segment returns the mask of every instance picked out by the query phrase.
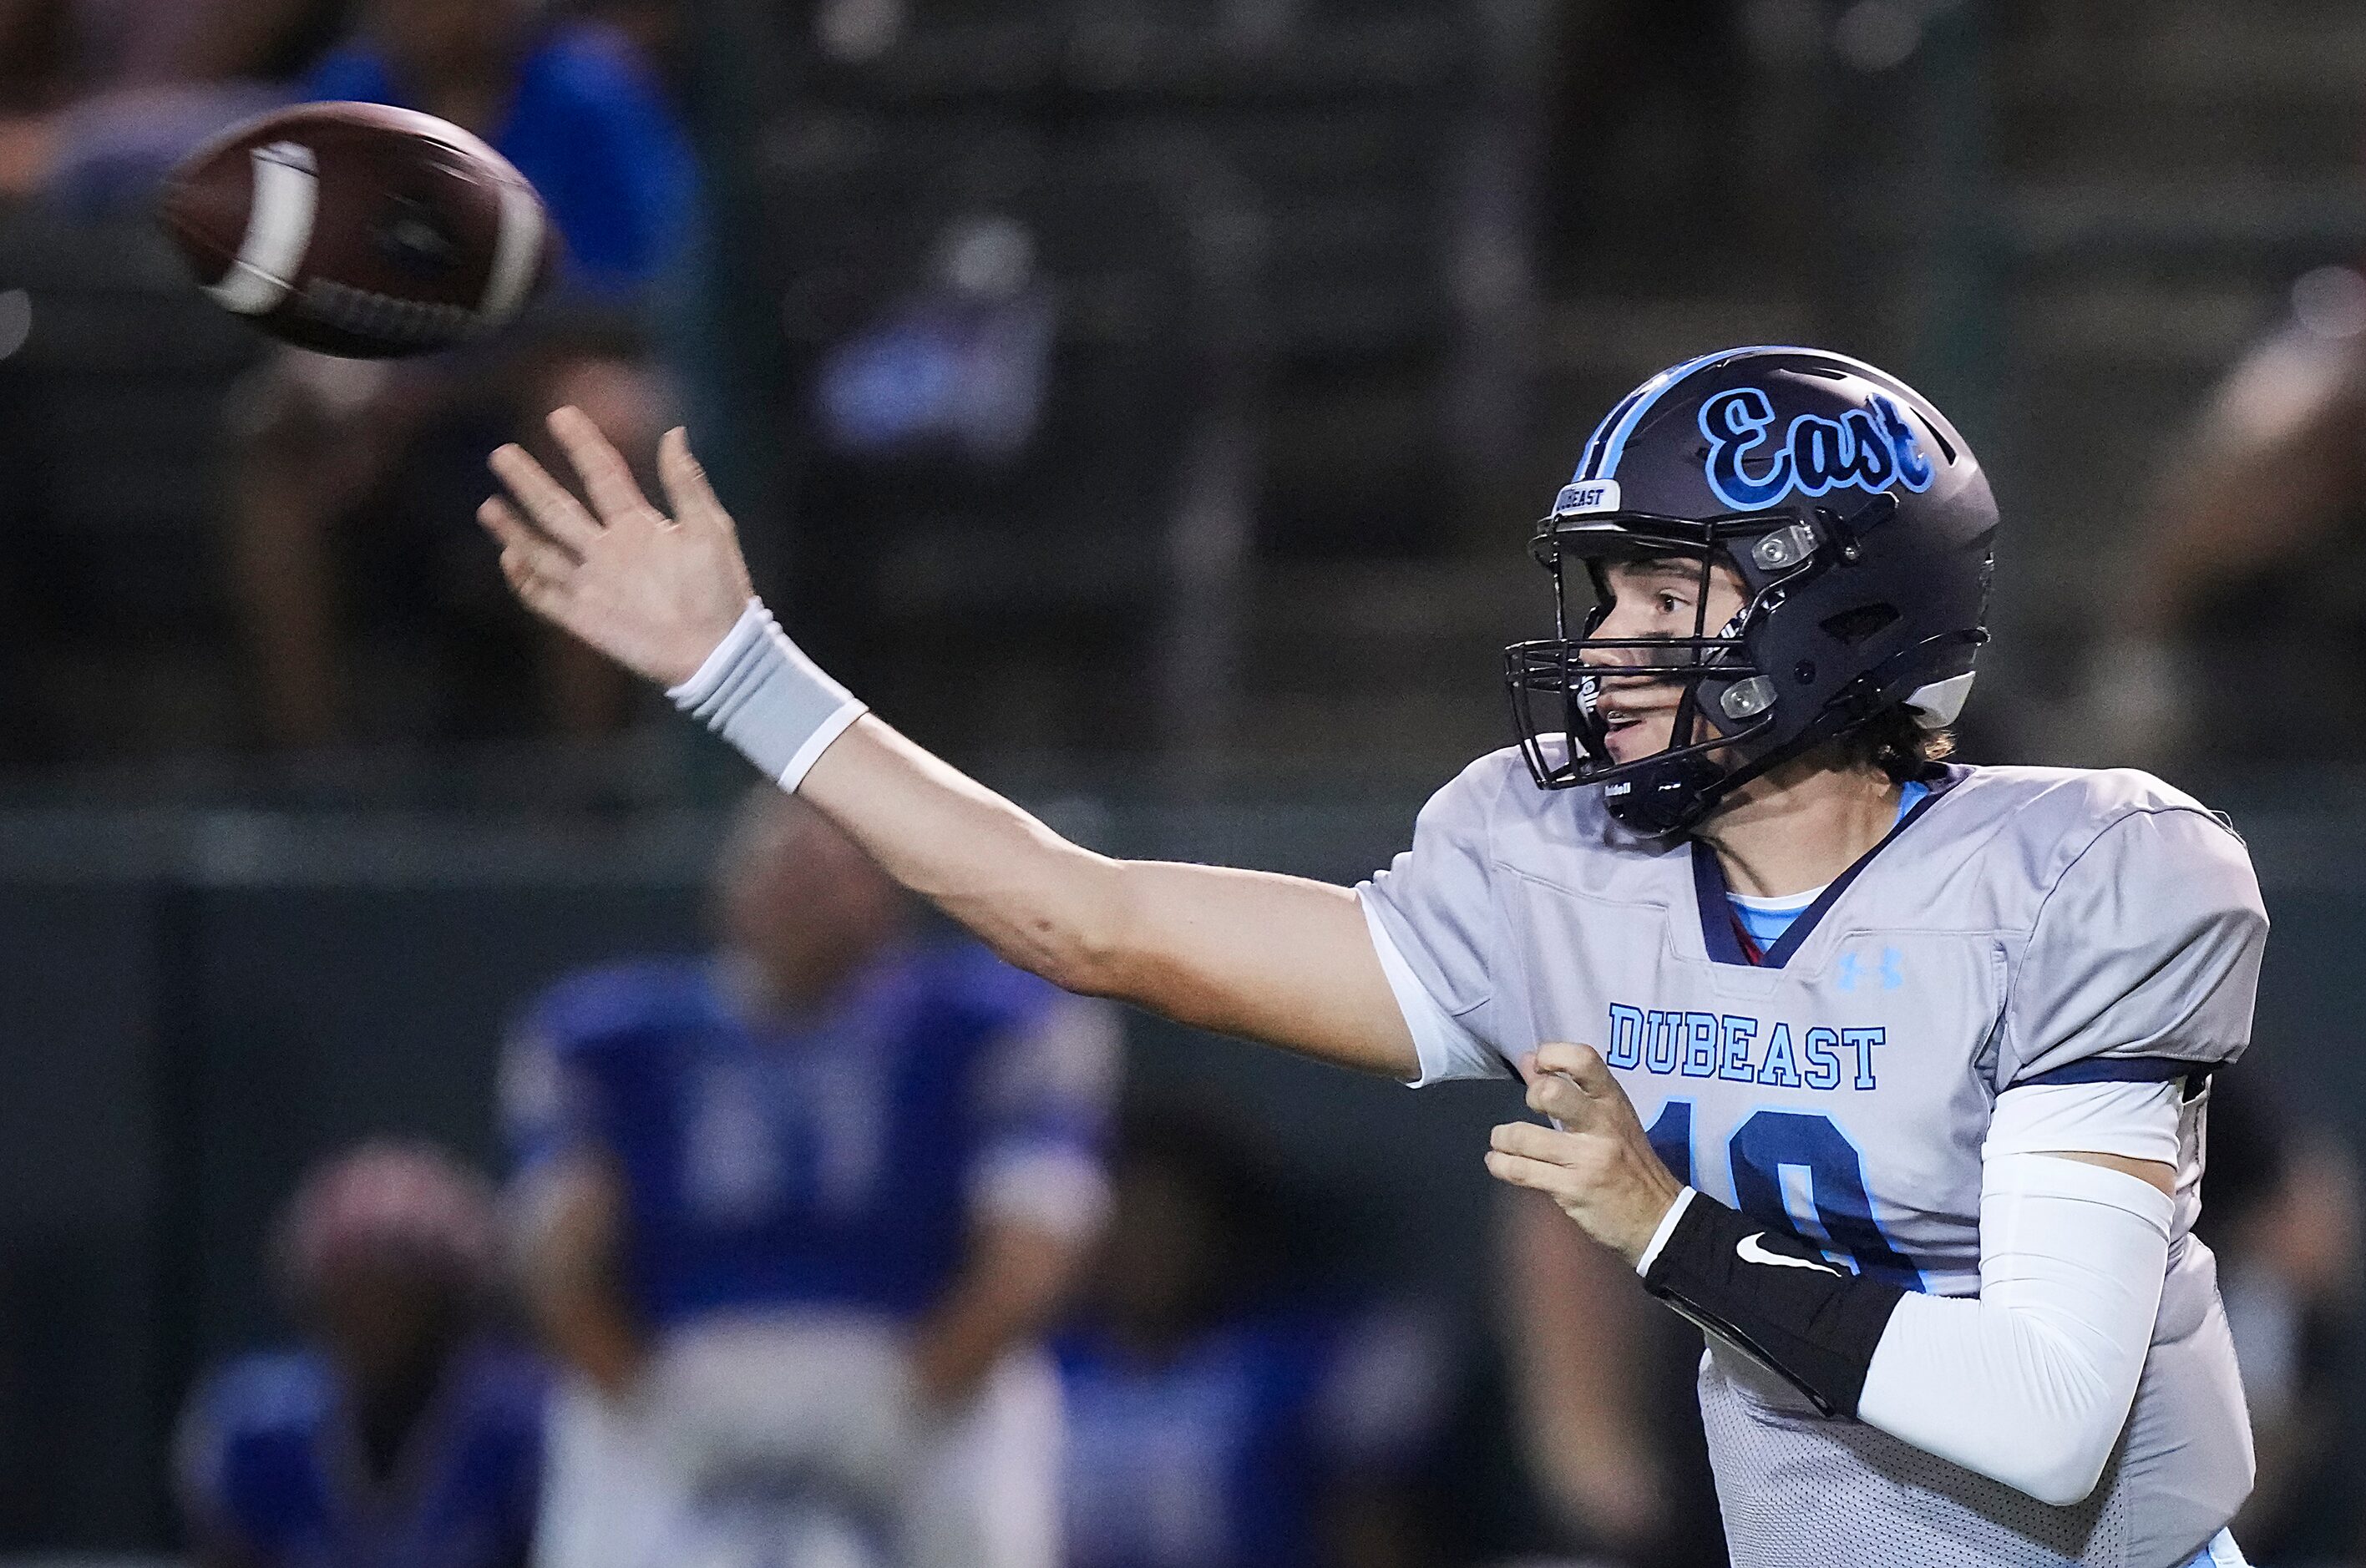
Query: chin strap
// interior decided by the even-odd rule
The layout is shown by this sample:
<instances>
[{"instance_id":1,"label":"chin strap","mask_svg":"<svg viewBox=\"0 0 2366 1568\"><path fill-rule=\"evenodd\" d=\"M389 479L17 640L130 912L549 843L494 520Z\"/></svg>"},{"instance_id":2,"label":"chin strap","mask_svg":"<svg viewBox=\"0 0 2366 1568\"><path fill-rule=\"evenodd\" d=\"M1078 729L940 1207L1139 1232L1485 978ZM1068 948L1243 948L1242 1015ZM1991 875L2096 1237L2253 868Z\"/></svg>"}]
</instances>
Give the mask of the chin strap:
<instances>
[{"instance_id":1,"label":"chin strap","mask_svg":"<svg viewBox=\"0 0 2366 1568\"><path fill-rule=\"evenodd\" d=\"M1729 787L1727 773L1701 755L1675 758L1640 770L1636 777L1605 785L1605 805L1614 818L1638 832L1656 837L1682 832L1697 823L1723 796Z\"/></svg>"},{"instance_id":2,"label":"chin strap","mask_svg":"<svg viewBox=\"0 0 2366 1568\"><path fill-rule=\"evenodd\" d=\"M1797 737L1772 746L1730 769L1718 767L1701 752L1643 767L1637 778L1606 786L1605 803L1615 818L1641 833L1659 836L1690 830L1738 788L1832 738L1858 721L1828 710ZM1747 734L1730 744L1746 749L1751 745Z\"/></svg>"},{"instance_id":3,"label":"chin strap","mask_svg":"<svg viewBox=\"0 0 2366 1568\"><path fill-rule=\"evenodd\" d=\"M1737 788L1876 717L1875 697L1887 683L1887 674L1942 646L1967 644L1976 648L1989 640L1984 630L1934 636L1902 651L1840 693L1797 735L1747 758L1731 770L1719 768L1702 755L1668 758L1659 766L1641 768L1622 794L1617 782L1606 788L1606 804L1616 818L1641 834L1663 835L1690 830ZM1953 722L1966 700L1975 678L1967 672L1913 689L1902 703L1924 729L1939 729ZM1746 733L1727 744L1746 751L1752 743Z\"/></svg>"}]
</instances>

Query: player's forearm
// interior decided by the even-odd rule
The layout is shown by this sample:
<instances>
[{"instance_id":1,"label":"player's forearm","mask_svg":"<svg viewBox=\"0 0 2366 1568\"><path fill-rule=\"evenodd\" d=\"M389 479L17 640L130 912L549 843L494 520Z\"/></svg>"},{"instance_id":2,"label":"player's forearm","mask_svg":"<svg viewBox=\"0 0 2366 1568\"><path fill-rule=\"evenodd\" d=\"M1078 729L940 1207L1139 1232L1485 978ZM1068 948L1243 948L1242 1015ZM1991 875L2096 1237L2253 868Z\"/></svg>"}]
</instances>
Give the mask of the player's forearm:
<instances>
[{"instance_id":1,"label":"player's forearm","mask_svg":"<svg viewBox=\"0 0 2366 1568\"><path fill-rule=\"evenodd\" d=\"M677 430L660 442L659 469L676 512L670 522L648 504L624 459L580 410L560 409L549 423L584 482L589 509L519 446L504 446L491 459L510 493L480 506L479 520L501 543L503 573L526 606L637 672L665 684L672 700L736 746L781 787L811 799L905 885L930 898L1006 957L1072 990L1131 1001L1181 1021L1255 1037L1357 1068L1409 1078L1419 1070L1415 1049L1352 892L1308 881L1204 868L1117 862L1070 845L1023 812L863 715L862 703L792 644L752 595L734 529Z\"/></svg>"},{"instance_id":2,"label":"player's forearm","mask_svg":"<svg viewBox=\"0 0 2366 1568\"><path fill-rule=\"evenodd\" d=\"M1111 859L1067 842L1031 816L870 717L851 726L805 773L797 792L839 823L901 884L930 900L1009 960L1074 991L1124 1000L1179 1022L1276 1044L1360 1070L1407 1077L1418 1069L1414 1050L1350 890L1305 879L1208 866Z\"/></svg>"},{"instance_id":3,"label":"player's forearm","mask_svg":"<svg viewBox=\"0 0 2366 1568\"><path fill-rule=\"evenodd\" d=\"M558 1237L536 1238L524 1248L520 1293L527 1318L540 1342L551 1355L581 1373L604 1394L620 1397L635 1384L647 1357L647 1343L635 1318L617 1294L602 1262Z\"/></svg>"},{"instance_id":4,"label":"player's forearm","mask_svg":"<svg viewBox=\"0 0 2366 1568\"><path fill-rule=\"evenodd\" d=\"M619 1398L635 1387L647 1357L646 1342L627 1315L614 1303L584 1291L528 1291L528 1312L539 1339L551 1355L582 1374L604 1394Z\"/></svg>"},{"instance_id":5,"label":"player's forearm","mask_svg":"<svg viewBox=\"0 0 2366 1568\"><path fill-rule=\"evenodd\" d=\"M2195 455L2172 472L2142 531L2147 544L2134 562L2123 609L2121 636L2149 641L2171 641L2182 635L2204 600L2224 588L2230 561L2252 571L2284 561L2346 513L2360 483L2352 453L2363 409L2356 368L2348 375L2304 387L2301 396L2263 398L2258 386L2214 409L2194 437Z\"/></svg>"},{"instance_id":6,"label":"player's forearm","mask_svg":"<svg viewBox=\"0 0 2366 1568\"><path fill-rule=\"evenodd\" d=\"M1637 1344L1649 1342L1651 1304L1638 1295L1618 1258L1593 1243L1541 1194L1518 1193L1502 1208L1502 1288L1512 1313L1505 1347L1515 1378L1513 1404L1539 1488L1556 1513L1607 1545L1630 1545L1649 1539L1664 1521L1664 1491L1650 1445L1636 1440L1648 1424L1639 1406Z\"/></svg>"},{"instance_id":7,"label":"player's forearm","mask_svg":"<svg viewBox=\"0 0 2366 1568\"><path fill-rule=\"evenodd\" d=\"M1124 963L1119 948L1126 894L1121 864L1069 842L1019 807L956 770L873 718L864 718L825 751L801 782L797 793L838 823L899 883L934 903L1010 961L1074 991L1125 996Z\"/></svg>"},{"instance_id":8,"label":"player's forearm","mask_svg":"<svg viewBox=\"0 0 2366 1568\"><path fill-rule=\"evenodd\" d=\"M503 544L503 571L528 607L637 672L665 683L674 702L738 748L775 782L818 805L904 885L931 899L1007 958L1071 990L1127 1000L1184 1022L1248 1036L1354 1067L1408 1078L1419 1070L1414 1045L1352 893L1298 879L1199 868L1118 862L1067 843L1030 816L866 716L861 701L788 640L751 592L731 526L677 431L660 444L659 465L678 513L670 524L646 504L622 458L577 409L551 417L600 515L595 519L521 448L504 446L492 460L515 500L489 499L479 518Z\"/></svg>"},{"instance_id":9,"label":"player's forearm","mask_svg":"<svg viewBox=\"0 0 2366 1568\"><path fill-rule=\"evenodd\" d=\"M1989 1159L1982 1204L1982 1294L1973 1300L1910 1295L1898 1304L1867 1370L1857 1414L1865 1420L1933 1453L2057 1506L2077 1502L2093 1491L2125 1422L2140 1379L2163 1287L2174 1199L2127 1171L2039 1154Z\"/></svg>"},{"instance_id":10,"label":"player's forearm","mask_svg":"<svg viewBox=\"0 0 2366 1568\"><path fill-rule=\"evenodd\" d=\"M2146 1360L2165 1274L2173 1200L2144 1180L2116 1170L2032 1153L1989 1160L1982 1204L1981 1294L1974 1299L1932 1297L1837 1269L1787 1233L1773 1231L1689 1189L1639 1263L1648 1289L1779 1372L1830 1414L1852 1416L1929 1452L2056 1506L2079 1502L2096 1486L2129 1415Z\"/></svg>"},{"instance_id":11,"label":"player's forearm","mask_svg":"<svg viewBox=\"0 0 2366 1568\"><path fill-rule=\"evenodd\" d=\"M1983 1149L1979 1296L1951 1300L1910 1292L1893 1281L1841 1268L1791 1232L1675 1183L1654 1152L1624 1092L1593 1048L1549 1043L1527 1062L1528 1104L1560 1125L1505 1124L1492 1134L1488 1166L1501 1180L1545 1192L1590 1235L1632 1262L1651 1293L1787 1381L1827 1415L1853 1417L1933 1454L2059 1506L2091 1492L2127 1419L2147 1353L2164 1280L2175 1205L2173 1168L2146 1152L2178 1148L2176 1085L2085 1084L2060 1100L2043 1085L2001 1093ZM2073 1125L2117 1150L2069 1154L2050 1147L2054 1135Z\"/></svg>"},{"instance_id":12,"label":"player's forearm","mask_svg":"<svg viewBox=\"0 0 2366 1568\"><path fill-rule=\"evenodd\" d=\"M914 1378L923 1398L939 1408L964 1404L990 1371L1013 1349L1042 1334L1064 1305L1076 1277L1081 1249L1078 1238L1028 1226L989 1224L979 1235L969 1263L934 1309L922 1320L911 1351Z\"/></svg>"},{"instance_id":13,"label":"player's forearm","mask_svg":"<svg viewBox=\"0 0 2366 1568\"><path fill-rule=\"evenodd\" d=\"M513 1216L519 1293L530 1324L547 1350L612 1396L625 1393L637 1380L647 1353L645 1336L618 1286L623 1198L617 1181L602 1159L578 1152L531 1167L519 1182Z\"/></svg>"},{"instance_id":14,"label":"player's forearm","mask_svg":"<svg viewBox=\"0 0 2366 1568\"><path fill-rule=\"evenodd\" d=\"M902 885L933 901L1007 958L1068 989L1097 994L1129 995L1114 956L1123 896L1117 863L1068 843L1030 815L867 715L862 703L784 636L760 601L749 599L738 619L688 677L668 690L671 700L747 756L768 778L822 810Z\"/></svg>"}]
</instances>

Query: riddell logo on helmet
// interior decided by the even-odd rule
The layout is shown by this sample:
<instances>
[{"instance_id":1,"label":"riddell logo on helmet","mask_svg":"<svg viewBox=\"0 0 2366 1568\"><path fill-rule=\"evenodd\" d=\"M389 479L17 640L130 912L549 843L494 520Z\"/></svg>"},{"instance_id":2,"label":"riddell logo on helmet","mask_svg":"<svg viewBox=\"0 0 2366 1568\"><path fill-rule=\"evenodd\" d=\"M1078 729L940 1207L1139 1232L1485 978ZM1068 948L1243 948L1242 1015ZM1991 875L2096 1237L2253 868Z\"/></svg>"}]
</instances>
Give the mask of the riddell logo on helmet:
<instances>
[{"instance_id":1,"label":"riddell logo on helmet","mask_svg":"<svg viewBox=\"0 0 2366 1568\"><path fill-rule=\"evenodd\" d=\"M1929 489L1934 472L1904 413L1891 399L1878 395L1836 420L1807 413L1792 419L1781 444L1768 458L1758 457L1776 420L1768 396L1757 387L1739 387L1717 394L1701 406L1698 424L1710 444L1705 465L1707 483L1721 502L1738 512L1771 508L1794 492L1815 498L1846 486L1876 494L1898 484L1917 493Z\"/></svg>"}]
</instances>

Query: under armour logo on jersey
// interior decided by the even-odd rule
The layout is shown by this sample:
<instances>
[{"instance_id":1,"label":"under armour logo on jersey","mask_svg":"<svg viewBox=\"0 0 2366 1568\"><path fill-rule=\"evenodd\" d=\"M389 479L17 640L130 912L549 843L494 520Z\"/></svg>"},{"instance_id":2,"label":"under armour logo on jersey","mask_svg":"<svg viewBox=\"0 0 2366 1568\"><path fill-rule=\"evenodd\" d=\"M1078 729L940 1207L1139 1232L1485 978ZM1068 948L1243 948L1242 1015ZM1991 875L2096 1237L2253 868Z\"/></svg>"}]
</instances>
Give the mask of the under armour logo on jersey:
<instances>
[{"instance_id":1,"label":"under armour logo on jersey","mask_svg":"<svg viewBox=\"0 0 2366 1568\"><path fill-rule=\"evenodd\" d=\"M1900 990L1905 982L1902 956L1897 948L1885 946L1881 951L1878 968L1869 975L1855 950L1845 951L1842 956L1835 970L1835 986L1843 992L1854 992L1861 983L1877 983L1882 991Z\"/></svg>"},{"instance_id":2,"label":"under armour logo on jersey","mask_svg":"<svg viewBox=\"0 0 2366 1568\"><path fill-rule=\"evenodd\" d=\"M1842 1271L1830 1264L1768 1250L1759 1244L1766 1233L1760 1231L1742 1238L1736 1245L1737 1256L1746 1262L1781 1267L1811 1269L1839 1276Z\"/></svg>"},{"instance_id":3,"label":"under armour logo on jersey","mask_svg":"<svg viewBox=\"0 0 2366 1568\"><path fill-rule=\"evenodd\" d=\"M1776 418L1765 391L1746 386L1717 394L1702 405L1697 422L1710 443L1704 468L1709 487L1723 504L1740 512L1771 508L1795 491L1814 498L1848 486L1878 494L1898 484L1920 493L1931 486L1935 472L1901 409L1889 398L1877 395L1837 420L1804 413L1792 420L1777 450L1761 457Z\"/></svg>"}]
</instances>

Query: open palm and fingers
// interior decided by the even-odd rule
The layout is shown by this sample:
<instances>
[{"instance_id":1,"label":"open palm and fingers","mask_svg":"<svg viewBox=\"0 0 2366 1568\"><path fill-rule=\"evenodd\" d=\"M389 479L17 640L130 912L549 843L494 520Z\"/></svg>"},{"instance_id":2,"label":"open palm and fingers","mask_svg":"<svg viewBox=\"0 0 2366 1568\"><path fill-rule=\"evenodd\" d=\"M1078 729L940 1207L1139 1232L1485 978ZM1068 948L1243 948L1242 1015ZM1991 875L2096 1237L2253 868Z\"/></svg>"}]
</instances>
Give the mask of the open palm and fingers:
<instances>
[{"instance_id":1,"label":"open palm and fingers","mask_svg":"<svg viewBox=\"0 0 2366 1568\"><path fill-rule=\"evenodd\" d=\"M1551 1042L1521 1063L1530 1108L1555 1119L1554 1128L1523 1121L1494 1127L1485 1164L1497 1180L1545 1193L1588 1234L1632 1263L1639 1258L1683 1187L1652 1149L1631 1103L1596 1050L1589 1046Z\"/></svg>"},{"instance_id":2,"label":"open palm and fingers","mask_svg":"<svg viewBox=\"0 0 2366 1568\"><path fill-rule=\"evenodd\" d=\"M583 412L568 406L550 414L548 425L580 484L581 498L520 446L507 444L492 454L491 466L509 494L483 502L478 519L501 546L501 568L516 595L530 610L637 673L670 688L690 678L738 620L753 592L731 519L715 496L681 429L669 431L659 443L659 472L673 515L667 517L647 499L625 459Z\"/></svg>"}]
</instances>

